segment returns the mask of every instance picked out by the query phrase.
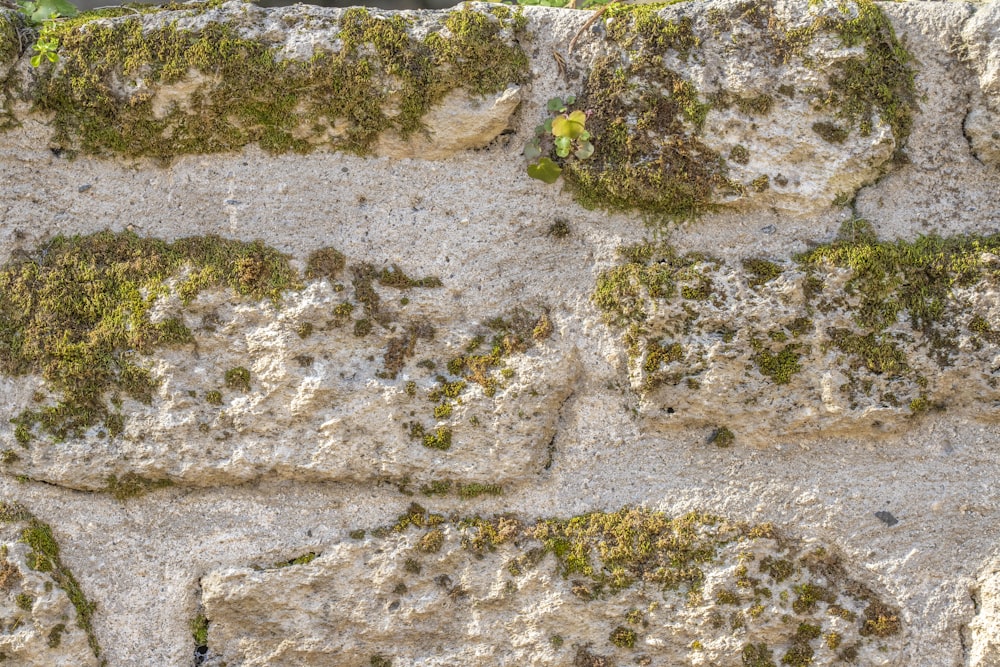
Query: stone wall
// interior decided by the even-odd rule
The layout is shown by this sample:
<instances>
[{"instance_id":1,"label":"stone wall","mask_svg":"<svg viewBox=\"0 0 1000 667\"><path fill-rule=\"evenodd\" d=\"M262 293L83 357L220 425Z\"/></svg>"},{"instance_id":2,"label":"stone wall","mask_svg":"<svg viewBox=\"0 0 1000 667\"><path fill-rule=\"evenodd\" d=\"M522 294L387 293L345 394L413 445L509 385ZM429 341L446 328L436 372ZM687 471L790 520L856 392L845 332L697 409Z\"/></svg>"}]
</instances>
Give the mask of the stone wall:
<instances>
[{"instance_id":1,"label":"stone wall","mask_svg":"<svg viewBox=\"0 0 1000 667\"><path fill-rule=\"evenodd\" d=\"M58 23L59 61L30 66L32 36L13 13L0 13L0 522L0 655L11 665L744 665L1000 665L997 577L1000 334L1000 3L695 1L586 11L471 3L450 10L410 12L206 2L105 10Z\"/></svg>"}]
</instances>

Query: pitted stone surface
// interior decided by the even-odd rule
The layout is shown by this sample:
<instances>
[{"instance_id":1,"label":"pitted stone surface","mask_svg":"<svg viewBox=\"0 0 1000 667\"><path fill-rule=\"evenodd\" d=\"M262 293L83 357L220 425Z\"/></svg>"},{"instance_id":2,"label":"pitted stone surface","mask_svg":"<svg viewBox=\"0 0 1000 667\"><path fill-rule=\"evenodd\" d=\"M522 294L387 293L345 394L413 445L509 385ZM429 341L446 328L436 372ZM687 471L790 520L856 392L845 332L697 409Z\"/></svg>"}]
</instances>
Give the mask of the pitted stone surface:
<instances>
[{"instance_id":1,"label":"pitted stone surface","mask_svg":"<svg viewBox=\"0 0 1000 667\"><path fill-rule=\"evenodd\" d=\"M839 558L819 547L808 549L775 533L773 528L730 524L716 517L682 516L672 521L663 515L633 509L525 526L512 517L449 522L418 507L408 513L422 525L414 531L404 524L384 533L343 542L308 562L261 569L239 568L212 572L201 580L203 612L208 621L208 664L416 664L448 665L651 664L835 664L841 660L869 665L896 665L903 636L896 611L865 586L849 577Z\"/></svg>"},{"instance_id":2,"label":"pitted stone surface","mask_svg":"<svg viewBox=\"0 0 1000 667\"><path fill-rule=\"evenodd\" d=\"M582 31L592 12L476 4L441 12L409 13L207 3L60 22L60 63L36 69L0 19L0 271L23 269L0 297L0 492L44 521L87 601L94 640L108 666L212 664L457 664L700 665L873 664L925 667L992 665L1000 427L995 421L1000 172L994 161L996 3L714 1L611 8ZM566 572L564 544L527 533L479 551L462 543L504 516L525 532L545 517L612 516L622 507L651 515L728 517L699 529L702 537L735 532L698 566L705 577L670 588L648 567L616 591L616 565ZM20 525L2 539L36 599L28 614L12 588L0 642L23 649L15 664L91 664L93 654L53 573L31 569ZM29 275L52 264L64 239L85 241L103 230L133 239L123 246L163 248L184 239L220 251L174 257L166 275L120 291L145 270L125 257L111 284L80 266L40 286ZM558 158L564 171L553 186L528 178L523 150L555 115L554 98L585 117L594 156ZM393 528L414 501L443 516L441 524ZM598 288L617 270L625 321L616 320ZM344 256L339 272L309 271L314 252L334 248ZM362 100L337 81L348 70L367 83ZM624 540L595 536L591 556L615 550ZM48 647L53 625L66 622L59 647ZM115 315L99 327L87 317L107 310ZM771 522L776 533L740 533Z\"/></svg>"}]
</instances>

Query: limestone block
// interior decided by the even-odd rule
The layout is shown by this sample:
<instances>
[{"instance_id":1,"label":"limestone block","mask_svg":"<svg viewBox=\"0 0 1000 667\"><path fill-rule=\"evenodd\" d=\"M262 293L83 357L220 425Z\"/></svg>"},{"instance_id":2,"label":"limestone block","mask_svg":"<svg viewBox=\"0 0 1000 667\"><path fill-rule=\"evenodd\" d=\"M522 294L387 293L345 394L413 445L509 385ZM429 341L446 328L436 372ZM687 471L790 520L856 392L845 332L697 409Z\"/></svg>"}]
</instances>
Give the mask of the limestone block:
<instances>
[{"instance_id":1,"label":"limestone block","mask_svg":"<svg viewBox=\"0 0 1000 667\"><path fill-rule=\"evenodd\" d=\"M947 411L992 421L994 414L988 407L1000 398L997 388L997 298L997 237L927 238L914 242L878 242L864 222L854 221L846 225L839 240L778 264L763 258L746 258L738 266L697 254L680 257L668 247L645 244L624 249L625 263L602 274L594 298L613 326L620 329L629 355L629 379L648 429L701 425L727 435L716 444L728 445L733 433L746 444L768 445L781 440L816 436L881 434L909 427L927 411Z\"/></svg>"},{"instance_id":2,"label":"limestone block","mask_svg":"<svg viewBox=\"0 0 1000 667\"><path fill-rule=\"evenodd\" d=\"M124 494L142 479L204 486L245 482L265 475L318 480L457 482L496 485L517 481L542 470L563 402L573 391L580 368L572 347L557 340L543 307L532 313L520 307L466 323L452 300L435 298L444 288L437 277L411 278L394 266L378 270L366 263L350 264L351 286L338 281L346 259L328 247L311 255L303 283L284 257L263 247L208 238L182 239L172 245L127 234L104 233L58 243L47 262L11 262L1 274L5 365L16 373L41 373L8 385L14 400L3 405L2 429L10 471L74 488L108 488ZM239 297L252 283L235 283L237 290L200 290L212 270L243 272L233 277L276 281L291 288L266 299ZM93 277L85 294L65 290L64 261ZM250 252L218 267L199 265L198 253ZM150 266L177 261L177 273L143 276L139 256ZM62 292L51 300L35 300L29 293L33 290ZM151 301L124 302L143 291L157 294ZM131 271L137 282L121 285L120 271ZM114 319L130 317L127 332ZM83 303L104 304L95 312Z\"/></svg>"},{"instance_id":3,"label":"limestone block","mask_svg":"<svg viewBox=\"0 0 1000 667\"><path fill-rule=\"evenodd\" d=\"M819 546L807 548L768 526L749 526L698 513L671 519L661 513L632 509L524 524L514 518L448 520L414 505L396 526L335 544L327 552L268 567L223 569L201 578L203 614L207 621L208 664L390 665L405 664L521 665L702 664L835 664L840 660L869 665L897 665L904 635L896 610L848 573L849 565Z\"/></svg>"}]
</instances>

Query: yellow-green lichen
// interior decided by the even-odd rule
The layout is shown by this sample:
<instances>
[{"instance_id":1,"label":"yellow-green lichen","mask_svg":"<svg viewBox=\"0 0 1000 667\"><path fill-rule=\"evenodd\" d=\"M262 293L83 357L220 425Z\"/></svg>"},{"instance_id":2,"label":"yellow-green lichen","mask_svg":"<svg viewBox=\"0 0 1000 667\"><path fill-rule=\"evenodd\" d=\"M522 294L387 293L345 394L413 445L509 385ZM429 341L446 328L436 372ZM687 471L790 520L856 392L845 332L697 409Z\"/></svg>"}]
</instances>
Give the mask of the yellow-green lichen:
<instances>
[{"instance_id":1,"label":"yellow-green lichen","mask_svg":"<svg viewBox=\"0 0 1000 667\"><path fill-rule=\"evenodd\" d=\"M412 19L399 15L378 17L359 7L340 13L337 51L316 49L309 60L286 59L265 41L241 36L236 24L209 22L196 29L183 12L150 21L118 9L59 22L60 62L47 70L33 102L38 110L54 114L55 141L65 148L91 153L159 157L235 150L254 142L270 152L307 151L319 144L360 153L368 151L381 133L392 129L404 138L422 129L422 116L451 90L464 89L475 95L492 94L527 77L527 57L513 38L524 29L524 16L505 7L463 8L449 12L443 28L420 41L411 35ZM181 100L170 102L171 86L194 88Z\"/></svg>"},{"instance_id":2,"label":"yellow-green lichen","mask_svg":"<svg viewBox=\"0 0 1000 667\"><path fill-rule=\"evenodd\" d=\"M124 428L120 400L125 397L148 403L157 384L142 358L158 348L187 344L193 339L186 325L175 317L153 322L149 312L155 300L171 291L169 280L187 268L187 275L175 288L182 301L191 301L202 289L227 286L246 297L279 299L281 292L300 285L285 256L259 242L248 243L211 236L185 238L169 243L128 233L102 232L86 236L56 237L32 254L14 259L0 267L0 373L11 375L40 374L57 403L23 411L14 421L17 440L26 445L39 431L58 439L78 436L97 424L114 437Z\"/></svg>"}]
</instances>

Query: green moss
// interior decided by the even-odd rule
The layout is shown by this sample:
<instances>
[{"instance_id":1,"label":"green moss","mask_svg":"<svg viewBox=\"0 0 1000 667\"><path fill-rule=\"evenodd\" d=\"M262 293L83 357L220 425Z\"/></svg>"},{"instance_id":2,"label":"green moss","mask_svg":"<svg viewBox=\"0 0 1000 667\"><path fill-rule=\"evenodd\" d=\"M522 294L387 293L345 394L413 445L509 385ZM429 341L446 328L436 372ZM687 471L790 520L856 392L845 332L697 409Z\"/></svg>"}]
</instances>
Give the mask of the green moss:
<instances>
[{"instance_id":1,"label":"green moss","mask_svg":"<svg viewBox=\"0 0 1000 667\"><path fill-rule=\"evenodd\" d=\"M373 330L373 326L372 321L366 318L355 320L353 331L353 335L357 337L363 337L369 335Z\"/></svg>"},{"instance_id":2,"label":"green moss","mask_svg":"<svg viewBox=\"0 0 1000 667\"><path fill-rule=\"evenodd\" d=\"M900 632L901 626L898 611L875 599L871 599L865 610L860 633L863 637L872 636L883 638L892 636Z\"/></svg>"},{"instance_id":3,"label":"green moss","mask_svg":"<svg viewBox=\"0 0 1000 667\"><path fill-rule=\"evenodd\" d=\"M588 159L567 163L562 175L582 205L613 210L639 210L655 218L689 217L709 210L713 190L728 186L724 159L697 137L710 106L702 102L694 84L663 65L663 53L650 46L643 49L624 66L617 58L601 60L591 71L579 105L592 111L587 124L597 151Z\"/></svg>"},{"instance_id":4,"label":"green moss","mask_svg":"<svg viewBox=\"0 0 1000 667\"><path fill-rule=\"evenodd\" d=\"M819 136L829 143L842 144L849 136L849 131L841 126L834 123L820 121L813 124L811 129Z\"/></svg>"},{"instance_id":5,"label":"green moss","mask_svg":"<svg viewBox=\"0 0 1000 667\"><path fill-rule=\"evenodd\" d=\"M582 575L601 585L616 590L625 588L640 580L667 588L699 586L704 577L700 566L713 560L719 545L738 536L739 529L723 524L719 518L707 515L691 514L672 519L662 513L636 508L627 508L613 513L592 513L566 520L544 520L535 525L531 532L558 561L563 576Z\"/></svg>"},{"instance_id":6,"label":"green moss","mask_svg":"<svg viewBox=\"0 0 1000 667\"><path fill-rule=\"evenodd\" d=\"M786 579L794 575L796 571L794 563L787 559L778 559L770 556L766 556L760 561L759 568L760 572L768 574L773 579L775 583L780 583Z\"/></svg>"},{"instance_id":7,"label":"green moss","mask_svg":"<svg viewBox=\"0 0 1000 667\"><path fill-rule=\"evenodd\" d=\"M428 484L423 485L419 488L421 493L426 496L445 496L450 493L453 483L449 480L435 480Z\"/></svg>"},{"instance_id":8,"label":"green moss","mask_svg":"<svg viewBox=\"0 0 1000 667\"><path fill-rule=\"evenodd\" d=\"M898 375L907 369L905 353L886 335L871 333L864 335L860 335L845 329L833 329L829 333L833 346L853 356L871 372L877 374Z\"/></svg>"},{"instance_id":9,"label":"green moss","mask_svg":"<svg viewBox=\"0 0 1000 667\"><path fill-rule=\"evenodd\" d=\"M48 573L57 586L63 590L76 610L76 623L87 635L89 645L95 656L100 659L101 650L92 626L95 605L87 600L79 584L70 570L64 566L61 560L59 547L49 526L36 518L24 507L15 503L0 503L0 522L24 524L20 536L20 541L26 544L30 550L26 556L28 566L38 571ZM60 632L56 634L58 645ZM53 640L50 633L50 645Z\"/></svg>"},{"instance_id":10,"label":"green moss","mask_svg":"<svg viewBox=\"0 0 1000 667\"><path fill-rule=\"evenodd\" d=\"M65 632L66 628L65 624L61 623L51 628L47 637L47 646L54 649L59 647L61 643L62 635Z\"/></svg>"},{"instance_id":11,"label":"green moss","mask_svg":"<svg viewBox=\"0 0 1000 667\"><path fill-rule=\"evenodd\" d=\"M439 278L433 276L416 279L411 278L404 273L398 266L394 265L390 268L384 268L379 272L377 280L382 285L392 287L399 289L408 289L417 287L424 288L434 288L441 287L443 284Z\"/></svg>"},{"instance_id":12,"label":"green moss","mask_svg":"<svg viewBox=\"0 0 1000 667\"><path fill-rule=\"evenodd\" d=\"M734 103L741 112L748 115L767 115L771 110L773 106L774 100L772 96L765 94L761 94L753 97L739 97L734 100Z\"/></svg>"},{"instance_id":13,"label":"green moss","mask_svg":"<svg viewBox=\"0 0 1000 667\"><path fill-rule=\"evenodd\" d=\"M689 17L685 16L676 21L665 19L658 13L671 2L639 5L615 4L609 5L603 16L608 37L627 50L637 50L643 47L661 55L671 49L686 59L692 50L699 47L700 40L693 30L693 20Z\"/></svg>"},{"instance_id":14,"label":"green moss","mask_svg":"<svg viewBox=\"0 0 1000 667\"><path fill-rule=\"evenodd\" d=\"M411 503L405 513L401 514L391 529L396 532L401 532L412 526L417 528L432 527L442 524L444 521L444 517L438 514L432 513L418 503Z\"/></svg>"},{"instance_id":15,"label":"green moss","mask_svg":"<svg viewBox=\"0 0 1000 667\"><path fill-rule=\"evenodd\" d=\"M691 279L693 265L706 260L705 256L692 253L680 257L670 245L645 243L618 249L625 262L599 274L592 300L604 313L605 321L610 325L625 329L625 343L631 355L636 357L642 350L641 341L647 332L645 324L650 314L650 301L671 299L677 292L678 281ZM691 297L706 296L711 293L711 282L706 286L698 276L698 286L687 294Z\"/></svg>"},{"instance_id":16,"label":"green moss","mask_svg":"<svg viewBox=\"0 0 1000 667\"><path fill-rule=\"evenodd\" d=\"M913 328L927 333L941 320L951 290L957 286L969 286L981 277L987 269L983 254L1000 251L1000 235L987 237L963 236L944 238L937 236L922 236L913 241L878 242L863 221L855 221L844 229L834 243L819 247L798 257L798 261L807 268L819 268L828 265L852 269L853 274L845 286L848 295L858 295L860 303L855 312L855 321L865 329L883 330L894 324L901 314L908 315Z\"/></svg>"},{"instance_id":17,"label":"green moss","mask_svg":"<svg viewBox=\"0 0 1000 667\"><path fill-rule=\"evenodd\" d=\"M429 399L436 401L442 398L455 399L467 388L466 381L478 384L486 397L493 397L503 385L503 380L513 378L513 371L504 367L507 358L514 354L523 354L533 347L535 342L550 336L552 328L546 313L536 316L519 306L501 317L495 317L483 323L493 334L489 352L481 354L472 353L480 347L485 337L476 336L467 347L468 354L453 358L447 364L448 372L452 375L462 377L464 381L450 382L443 376L438 376L438 387L430 392Z\"/></svg>"},{"instance_id":18,"label":"green moss","mask_svg":"<svg viewBox=\"0 0 1000 667\"><path fill-rule=\"evenodd\" d=\"M847 47L864 46L864 57L841 60L836 65L836 72L829 78L830 92L825 102L836 109L839 116L859 127L863 137L872 131L871 119L875 113L890 126L898 148L904 144L911 131L916 104L915 73L911 65L913 57L896 37L892 24L872 0L855 0L856 13L844 20L830 20L828 25ZM845 5L843 12L851 12L850 5Z\"/></svg>"},{"instance_id":19,"label":"green moss","mask_svg":"<svg viewBox=\"0 0 1000 667\"><path fill-rule=\"evenodd\" d=\"M221 392L217 390L210 390L205 393L205 399L208 404L217 406L222 404L223 398Z\"/></svg>"},{"instance_id":20,"label":"green moss","mask_svg":"<svg viewBox=\"0 0 1000 667\"><path fill-rule=\"evenodd\" d=\"M15 420L17 440L26 445L37 429L57 439L79 436L98 423L113 437L123 429L123 416L110 407L124 395L148 404L157 385L142 358L159 348L186 343L192 335L177 317L154 323L149 316L154 301L170 292L169 280L187 268L187 277L175 288L184 303L192 300L202 289L227 286L246 297L279 299L282 292L300 285L285 256L257 241L249 243L209 236L180 239L171 243L127 233L102 232L86 236L56 237L30 256L17 258L0 267L0 373L16 376L34 373L42 376L59 403L23 411Z\"/></svg>"},{"instance_id":21,"label":"green moss","mask_svg":"<svg viewBox=\"0 0 1000 667\"><path fill-rule=\"evenodd\" d=\"M759 117L771 113L775 99L767 92L743 97L722 89L701 94L688 79L668 68L666 58L675 54L685 61L701 44L690 17L667 18L663 4L631 5L611 4L604 15L608 37L629 57L610 56L592 69L579 105L592 111L587 123L596 151L590 159L565 162L562 174L582 205L617 210L639 210L657 219L695 216L711 209L716 194L742 194L746 187L729 180L725 160L699 139L708 109L736 107L741 113ZM861 0L839 4L842 16L819 16L808 25L788 29L769 2L742 3L728 14L717 8L707 14L716 38L729 26L736 37L735 23L746 23L758 33L755 42L769 55L775 68L798 58L807 69L817 66L806 54L809 46L821 33L835 35L845 47L864 46L863 54L837 59L826 89L812 91L814 105L831 109L846 125L859 127L862 136L870 134L875 114L891 127L897 146L903 146L910 131L915 105L914 71L910 65L912 58L896 37L888 20L871 0ZM851 129L822 121L812 128L828 141L843 142ZM729 155L734 163L747 164L749 152L734 148ZM751 182L751 188L762 193L770 184L763 175ZM782 86L777 92L789 98L795 95L794 87Z\"/></svg>"},{"instance_id":22,"label":"green moss","mask_svg":"<svg viewBox=\"0 0 1000 667\"><path fill-rule=\"evenodd\" d=\"M800 585L795 586L793 590L796 594L796 598L792 604L793 610L799 614L809 614L815 612L819 602L824 602L832 605L836 600L836 595L831 591L823 587L809 583L805 583Z\"/></svg>"},{"instance_id":23,"label":"green moss","mask_svg":"<svg viewBox=\"0 0 1000 667\"><path fill-rule=\"evenodd\" d=\"M459 496L463 499L473 499L485 495L500 496L503 492L502 485L493 484L470 483L459 486L458 490Z\"/></svg>"},{"instance_id":24,"label":"green moss","mask_svg":"<svg viewBox=\"0 0 1000 667\"><path fill-rule=\"evenodd\" d=\"M761 374L769 378L776 384L781 385L788 384L791 380L792 376L801 371L802 367L799 361L805 348L801 345L796 343L786 345L782 347L776 353L755 340L751 340L751 345L755 351L751 357Z\"/></svg>"},{"instance_id":25,"label":"green moss","mask_svg":"<svg viewBox=\"0 0 1000 667\"><path fill-rule=\"evenodd\" d=\"M225 371L224 378L225 386L230 389L237 391L248 392L251 388L251 374L249 370L241 366L228 369Z\"/></svg>"},{"instance_id":26,"label":"green moss","mask_svg":"<svg viewBox=\"0 0 1000 667\"><path fill-rule=\"evenodd\" d=\"M417 548L421 551L427 553L435 553L440 551L444 543L444 533L439 529L433 529L425 534L418 543Z\"/></svg>"},{"instance_id":27,"label":"green moss","mask_svg":"<svg viewBox=\"0 0 1000 667\"><path fill-rule=\"evenodd\" d=\"M670 364L683 358L683 349L681 345L675 342L665 346L654 340L655 341L648 341L646 347L646 357L643 365L645 372L652 373L660 369L662 364Z\"/></svg>"},{"instance_id":28,"label":"green moss","mask_svg":"<svg viewBox=\"0 0 1000 667\"><path fill-rule=\"evenodd\" d=\"M370 667L392 667L392 660L389 658L381 654L372 655L369 661Z\"/></svg>"},{"instance_id":29,"label":"green moss","mask_svg":"<svg viewBox=\"0 0 1000 667\"><path fill-rule=\"evenodd\" d=\"M364 529L356 529L349 532L349 538L356 540L361 540L365 538L366 532Z\"/></svg>"},{"instance_id":30,"label":"green moss","mask_svg":"<svg viewBox=\"0 0 1000 667\"><path fill-rule=\"evenodd\" d=\"M747 283L752 288L756 288L776 278L782 274L782 268L774 262L759 258L749 258L742 261L743 269L747 272L748 276Z\"/></svg>"},{"instance_id":31,"label":"green moss","mask_svg":"<svg viewBox=\"0 0 1000 667\"><path fill-rule=\"evenodd\" d=\"M609 639L611 643L620 648L634 648L637 638L636 632L629 628L622 626L617 626L611 633Z\"/></svg>"},{"instance_id":32,"label":"green moss","mask_svg":"<svg viewBox=\"0 0 1000 667\"><path fill-rule=\"evenodd\" d=\"M307 259L305 274L306 278L312 280L325 278L332 283L339 275L346 265L346 260L343 254L331 247L326 247L311 252Z\"/></svg>"},{"instance_id":33,"label":"green moss","mask_svg":"<svg viewBox=\"0 0 1000 667\"><path fill-rule=\"evenodd\" d=\"M189 625L196 648L197 647L207 647L208 643L208 629L209 623L208 619L203 612L199 612L194 618L192 618Z\"/></svg>"},{"instance_id":34,"label":"green moss","mask_svg":"<svg viewBox=\"0 0 1000 667\"><path fill-rule=\"evenodd\" d=\"M18 36L18 30L19 26L14 13L5 10L0 11L0 63L7 64L12 62L17 59L20 54L21 48L21 41Z\"/></svg>"},{"instance_id":35,"label":"green moss","mask_svg":"<svg viewBox=\"0 0 1000 667\"><path fill-rule=\"evenodd\" d=\"M745 165L749 163L750 153L746 147L741 145L735 145L730 151L729 160L738 164Z\"/></svg>"},{"instance_id":36,"label":"green moss","mask_svg":"<svg viewBox=\"0 0 1000 667\"><path fill-rule=\"evenodd\" d=\"M198 31L181 28L185 12L144 30L141 18L120 11L89 13L59 23L60 67L47 67L34 102L36 110L53 113L57 142L64 148L92 153L158 157L236 150L252 142L271 152L307 151L320 144L355 152L367 152L383 131L392 130L405 137L422 130L422 116L451 90L462 88L476 95L492 94L527 78L527 57L515 41L510 46L504 36L519 35L526 24L522 15L502 6L479 10L467 7L451 12L445 21L446 31L433 32L421 41L409 35L413 20L402 15L377 18L361 7L342 12L338 34L340 49L335 52L316 49L308 61L281 59L278 50L261 41L240 37L235 26L210 22ZM183 81L195 81L198 88L181 103L157 107L157 92ZM386 112L398 100L397 114ZM115 17L95 22L98 16Z\"/></svg>"},{"instance_id":37,"label":"green moss","mask_svg":"<svg viewBox=\"0 0 1000 667\"><path fill-rule=\"evenodd\" d=\"M773 651L767 647L766 643L745 644L741 653L743 667L777 667L773 660Z\"/></svg>"},{"instance_id":38,"label":"green moss","mask_svg":"<svg viewBox=\"0 0 1000 667\"><path fill-rule=\"evenodd\" d=\"M118 500L123 501L144 495L153 490L172 486L173 482L168 479L149 480L134 473L125 473L120 479L114 475L109 476L105 487L103 491L109 493Z\"/></svg>"},{"instance_id":39,"label":"green moss","mask_svg":"<svg viewBox=\"0 0 1000 667\"><path fill-rule=\"evenodd\" d=\"M721 426L714 430L708 441L720 448L727 448L733 445L735 441L735 434L727 426Z\"/></svg>"},{"instance_id":40,"label":"green moss","mask_svg":"<svg viewBox=\"0 0 1000 667\"><path fill-rule=\"evenodd\" d=\"M27 611L31 611L35 601L35 597L27 593L21 593L15 596L15 603L18 608Z\"/></svg>"},{"instance_id":41,"label":"green moss","mask_svg":"<svg viewBox=\"0 0 1000 667\"><path fill-rule=\"evenodd\" d=\"M425 447L442 451L446 451L450 449L452 444L452 432L450 428L444 427L437 427L433 433L427 433L423 435L422 443Z\"/></svg>"}]
</instances>

